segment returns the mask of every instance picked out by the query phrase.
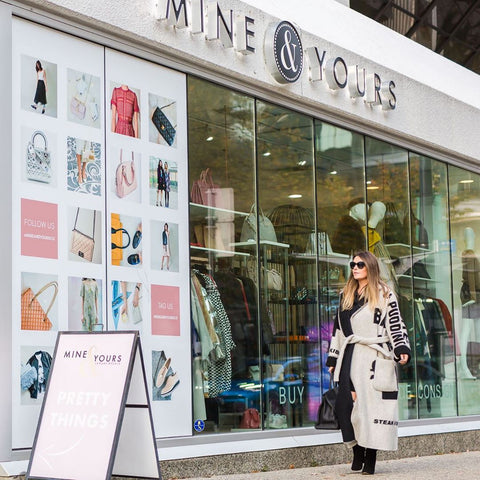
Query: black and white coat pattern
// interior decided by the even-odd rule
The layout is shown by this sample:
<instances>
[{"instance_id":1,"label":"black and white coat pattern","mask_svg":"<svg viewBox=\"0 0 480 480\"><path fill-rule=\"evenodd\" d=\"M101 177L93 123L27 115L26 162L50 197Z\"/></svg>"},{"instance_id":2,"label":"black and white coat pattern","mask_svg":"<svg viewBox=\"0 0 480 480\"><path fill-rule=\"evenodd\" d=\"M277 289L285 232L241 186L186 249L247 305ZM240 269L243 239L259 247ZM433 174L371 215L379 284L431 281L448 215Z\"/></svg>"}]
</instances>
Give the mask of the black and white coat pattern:
<instances>
[{"instance_id":1,"label":"black and white coat pattern","mask_svg":"<svg viewBox=\"0 0 480 480\"><path fill-rule=\"evenodd\" d=\"M350 372L350 378L357 395L352 412L351 417L356 443L363 447L384 450L396 450L398 445L398 376L394 383L397 387L392 391L382 392L374 388L374 377L377 357L386 358L379 351L378 347L396 361L400 360L400 354L406 353L410 356L410 345L407 330L402 319L395 294L390 291L386 297L381 293L378 305L372 310L367 302L350 317L353 334L346 336L343 332L338 312L329 352L328 365L335 365L334 380L338 381L345 349L348 344L354 344Z\"/></svg>"}]
</instances>

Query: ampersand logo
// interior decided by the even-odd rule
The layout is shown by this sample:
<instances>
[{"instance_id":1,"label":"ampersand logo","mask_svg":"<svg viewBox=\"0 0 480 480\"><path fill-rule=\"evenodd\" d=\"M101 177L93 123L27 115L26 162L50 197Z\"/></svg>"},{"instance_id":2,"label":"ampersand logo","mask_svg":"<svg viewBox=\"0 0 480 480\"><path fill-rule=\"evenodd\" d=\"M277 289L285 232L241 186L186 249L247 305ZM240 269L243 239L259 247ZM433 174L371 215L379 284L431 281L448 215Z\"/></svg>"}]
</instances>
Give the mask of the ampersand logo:
<instances>
[{"instance_id":1,"label":"ampersand logo","mask_svg":"<svg viewBox=\"0 0 480 480\"><path fill-rule=\"evenodd\" d=\"M273 77L280 83L294 83L299 79L303 68L303 49L300 37L297 31L293 25L285 20L280 23L271 25L268 29L265 38L264 51L266 64Z\"/></svg>"}]
</instances>

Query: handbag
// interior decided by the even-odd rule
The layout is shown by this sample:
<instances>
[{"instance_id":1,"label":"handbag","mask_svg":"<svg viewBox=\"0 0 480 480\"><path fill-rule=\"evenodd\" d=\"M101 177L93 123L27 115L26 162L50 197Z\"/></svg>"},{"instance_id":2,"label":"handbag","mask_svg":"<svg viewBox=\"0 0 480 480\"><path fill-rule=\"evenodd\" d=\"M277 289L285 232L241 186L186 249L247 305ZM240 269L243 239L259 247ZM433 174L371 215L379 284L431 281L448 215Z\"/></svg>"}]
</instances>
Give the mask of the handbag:
<instances>
[{"instance_id":1,"label":"handbag","mask_svg":"<svg viewBox=\"0 0 480 480\"><path fill-rule=\"evenodd\" d=\"M339 389L338 385L334 385L332 374L330 377L330 388L322 396L321 403L319 406L317 413L317 420L314 426L317 429L337 430L340 428L335 411L335 404Z\"/></svg>"},{"instance_id":2,"label":"handbag","mask_svg":"<svg viewBox=\"0 0 480 480\"><path fill-rule=\"evenodd\" d=\"M37 130L38 131L33 132L32 136L27 146L26 170L27 178L30 180L46 183L50 183L52 175L51 164L51 156L48 147L46 135L42 132ZM39 146L35 145L35 140L38 135L43 139L43 146Z\"/></svg>"},{"instance_id":3,"label":"handbag","mask_svg":"<svg viewBox=\"0 0 480 480\"><path fill-rule=\"evenodd\" d=\"M142 315L140 305L136 306L133 306L132 304L132 322L135 324L142 322ZM143 297L139 297L139 301L141 298Z\"/></svg>"},{"instance_id":4,"label":"handbag","mask_svg":"<svg viewBox=\"0 0 480 480\"><path fill-rule=\"evenodd\" d=\"M48 315L55 301L58 291L58 283L54 281L45 284L35 295L30 287L26 288L21 295L21 330L33 330L48 331L53 327ZM51 287L54 287L54 293L46 311L44 311L42 306L38 300L38 296Z\"/></svg>"},{"instance_id":5,"label":"handbag","mask_svg":"<svg viewBox=\"0 0 480 480\"><path fill-rule=\"evenodd\" d=\"M224 208L226 205L222 197L223 193L221 188L213 182L214 181L209 167L201 172L198 180L194 181L191 192L191 199L193 203L216 208ZM232 191L231 205L233 205L233 189ZM225 192L230 196L230 193ZM228 219L224 221L229 221Z\"/></svg>"},{"instance_id":6,"label":"handbag","mask_svg":"<svg viewBox=\"0 0 480 480\"><path fill-rule=\"evenodd\" d=\"M251 207L249 215L245 219L242 228L240 239L241 242L252 242L256 241L257 235L257 217L255 204ZM260 241L267 241L276 243L277 239L274 227L271 221L264 215L261 208L258 217L258 225L260 233Z\"/></svg>"},{"instance_id":7,"label":"handbag","mask_svg":"<svg viewBox=\"0 0 480 480\"><path fill-rule=\"evenodd\" d=\"M137 187L137 182L135 168L134 157L134 153L132 150L132 161L122 162L123 151L121 148L120 153L120 162L116 170L116 192L118 197L122 198L134 191Z\"/></svg>"},{"instance_id":8,"label":"handbag","mask_svg":"<svg viewBox=\"0 0 480 480\"><path fill-rule=\"evenodd\" d=\"M260 426L260 416L258 410L254 408L249 408L244 411L239 427L247 429L258 429Z\"/></svg>"},{"instance_id":9,"label":"handbag","mask_svg":"<svg viewBox=\"0 0 480 480\"><path fill-rule=\"evenodd\" d=\"M96 212L94 209L93 220L93 228L92 237L82 232L77 229L77 224L79 212L80 208L77 208L76 216L73 230L72 231L71 253L72 253L87 261L92 262L95 243L94 239L95 235Z\"/></svg>"},{"instance_id":10,"label":"handbag","mask_svg":"<svg viewBox=\"0 0 480 480\"><path fill-rule=\"evenodd\" d=\"M173 102L161 108L157 106L154 111L152 117L152 121L158 131L169 146L173 145L175 139L176 131L169 120L161 109L167 108L175 102Z\"/></svg>"},{"instance_id":11,"label":"handbag","mask_svg":"<svg viewBox=\"0 0 480 480\"><path fill-rule=\"evenodd\" d=\"M374 389L381 392L393 392L398 390L397 377L396 365L394 360L388 355L386 359L379 356L376 357L375 364L373 382L372 384Z\"/></svg>"}]
</instances>

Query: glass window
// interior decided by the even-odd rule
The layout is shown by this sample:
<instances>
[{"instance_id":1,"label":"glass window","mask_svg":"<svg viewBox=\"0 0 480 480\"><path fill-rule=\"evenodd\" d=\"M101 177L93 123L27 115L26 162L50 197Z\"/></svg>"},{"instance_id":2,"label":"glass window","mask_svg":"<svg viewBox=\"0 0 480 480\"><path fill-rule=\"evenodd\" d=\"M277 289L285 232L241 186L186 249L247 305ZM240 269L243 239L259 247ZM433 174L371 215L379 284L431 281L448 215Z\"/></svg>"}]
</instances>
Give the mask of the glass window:
<instances>
[{"instance_id":1,"label":"glass window","mask_svg":"<svg viewBox=\"0 0 480 480\"><path fill-rule=\"evenodd\" d=\"M480 330L476 328L480 320L480 266L478 258L480 233L480 175L456 167L449 167L450 222L453 267L452 271L454 316L455 332L457 350L456 355L458 398L459 415L478 414L480 410L480 406L477 400L480 392L480 385L475 380L480 378Z\"/></svg>"},{"instance_id":2,"label":"glass window","mask_svg":"<svg viewBox=\"0 0 480 480\"><path fill-rule=\"evenodd\" d=\"M457 414L455 372L455 348L453 331L452 310L451 274L452 270L451 259L452 245L449 232L447 172L447 165L424 156L410 153L410 213L412 256L411 276L413 289L413 326L416 360L416 396L411 399L415 401L419 418L452 416ZM411 396L413 389L408 389Z\"/></svg>"},{"instance_id":3,"label":"glass window","mask_svg":"<svg viewBox=\"0 0 480 480\"><path fill-rule=\"evenodd\" d=\"M257 290L249 265L256 271L256 218L248 214L255 201L255 170L254 99L198 79L190 77L188 84L189 158L189 173L191 189L190 219L191 285L193 332L193 368L194 420L205 420L205 431L221 432L244 427L242 421L248 421L248 428L259 428L260 388L258 309ZM245 241L252 241L253 249L242 246L244 225L248 226ZM244 412L252 408L252 421Z\"/></svg>"},{"instance_id":4,"label":"glass window","mask_svg":"<svg viewBox=\"0 0 480 480\"><path fill-rule=\"evenodd\" d=\"M273 105L257 101L258 191L259 242L262 325L270 322L272 338L265 338L264 363L264 374L265 428L299 427L312 424L316 414L315 406L318 396L318 358L315 354L318 341L318 332L316 258L313 251L315 240L315 208L313 150L313 118ZM274 283L271 277L278 278Z\"/></svg>"}]
</instances>

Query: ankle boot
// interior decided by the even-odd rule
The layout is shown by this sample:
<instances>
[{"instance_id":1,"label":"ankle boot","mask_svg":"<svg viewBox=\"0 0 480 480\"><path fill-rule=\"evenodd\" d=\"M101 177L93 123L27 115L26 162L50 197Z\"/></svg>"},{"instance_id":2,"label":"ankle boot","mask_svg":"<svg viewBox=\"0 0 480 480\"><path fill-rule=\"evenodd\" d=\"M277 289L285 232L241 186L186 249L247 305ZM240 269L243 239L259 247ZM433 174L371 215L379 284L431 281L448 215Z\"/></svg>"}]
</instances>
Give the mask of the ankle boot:
<instances>
[{"instance_id":1,"label":"ankle boot","mask_svg":"<svg viewBox=\"0 0 480 480\"><path fill-rule=\"evenodd\" d=\"M351 467L351 470L356 471L360 471L362 468L364 464L365 458L365 448L358 445L353 446L353 459Z\"/></svg>"},{"instance_id":2,"label":"ankle boot","mask_svg":"<svg viewBox=\"0 0 480 480\"><path fill-rule=\"evenodd\" d=\"M362 472L362 474L367 475L373 475L375 471L375 469L377 450L375 449L371 449L367 448L365 454L365 461L364 466Z\"/></svg>"}]
</instances>

